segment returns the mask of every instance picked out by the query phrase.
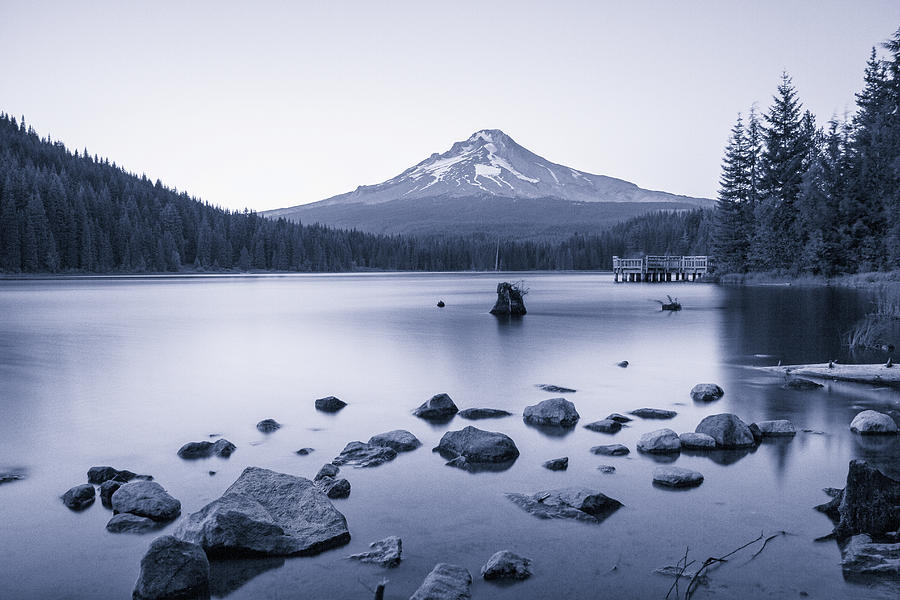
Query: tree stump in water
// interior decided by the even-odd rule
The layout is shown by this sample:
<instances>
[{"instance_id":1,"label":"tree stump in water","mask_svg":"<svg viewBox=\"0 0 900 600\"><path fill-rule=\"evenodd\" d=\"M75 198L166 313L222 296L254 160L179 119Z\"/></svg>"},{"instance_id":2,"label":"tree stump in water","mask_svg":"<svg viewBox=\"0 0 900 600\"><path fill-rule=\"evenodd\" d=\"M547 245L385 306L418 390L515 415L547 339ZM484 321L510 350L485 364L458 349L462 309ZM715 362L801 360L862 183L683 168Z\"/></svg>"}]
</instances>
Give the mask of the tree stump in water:
<instances>
[{"instance_id":1,"label":"tree stump in water","mask_svg":"<svg viewBox=\"0 0 900 600\"><path fill-rule=\"evenodd\" d=\"M522 315L526 314L526 309L524 304L523 297L525 290L517 284L513 284L506 282L498 283L497 290L497 300L490 313L494 315Z\"/></svg>"}]
</instances>

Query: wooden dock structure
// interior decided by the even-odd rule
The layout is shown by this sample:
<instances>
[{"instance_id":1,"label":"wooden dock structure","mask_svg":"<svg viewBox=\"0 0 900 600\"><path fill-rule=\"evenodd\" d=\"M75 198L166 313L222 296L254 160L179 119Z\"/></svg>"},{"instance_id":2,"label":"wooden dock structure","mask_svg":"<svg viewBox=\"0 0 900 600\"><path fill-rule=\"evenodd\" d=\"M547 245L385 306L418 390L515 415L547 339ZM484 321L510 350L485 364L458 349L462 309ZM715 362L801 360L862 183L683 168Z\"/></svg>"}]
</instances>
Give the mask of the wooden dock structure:
<instances>
[{"instance_id":1,"label":"wooden dock structure","mask_svg":"<svg viewBox=\"0 0 900 600\"><path fill-rule=\"evenodd\" d=\"M655 256L650 255L640 258L625 258L613 257L614 282L618 283L621 275L621 282L653 282L696 281L701 279L708 273L708 256Z\"/></svg>"}]
</instances>

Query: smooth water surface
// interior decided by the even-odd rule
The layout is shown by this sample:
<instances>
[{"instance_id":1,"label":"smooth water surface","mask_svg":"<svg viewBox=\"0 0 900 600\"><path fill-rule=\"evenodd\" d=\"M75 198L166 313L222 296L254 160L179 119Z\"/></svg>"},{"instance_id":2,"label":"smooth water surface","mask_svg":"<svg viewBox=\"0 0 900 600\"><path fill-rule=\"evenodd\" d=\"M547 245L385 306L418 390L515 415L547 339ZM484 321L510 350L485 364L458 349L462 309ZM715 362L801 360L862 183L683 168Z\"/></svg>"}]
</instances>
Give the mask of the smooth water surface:
<instances>
[{"instance_id":1,"label":"smooth water surface","mask_svg":"<svg viewBox=\"0 0 900 600\"><path fill-rule=\"evenodd\" d=\"M462 564L474 575L473 598L664 598L672 580L650 572L689 554L695 560L723 554L760 535L786 531L753 560L747 550L716 570L694 598L888 598L895 591L884 584L849 584L842 579L837 544L812 541L832 528L827 518L811 508L827 500L821 487L843 487L849 459L866 456L891 469L900 463L898 440L864 440L849 433L848 423L861 408L897 411L899 391L835 383L813 392L785 390L780 380L752 366L838 360L883 361L878 354L849 357L839 339L869 308L865 293L825 288L728 288L688 283L615 285L607 274L378 274L0 282L0 468L25 468L28 479L0 485L0 598L129 598L142 556L154 535L108 534L103 526L112 514L97 502L84 512L70 512L58 498L67 488L86 481L87 468L103 464L151 474L192 513L217 497L250 464L309 477L351 441L396 428L409 429L425 445L378 468L341 470L352 484L351 497L334 503L348 518L351 544L311 558L246 560L212 564L213 591L229 598L372 598L369 588L386 576L388 599L408 598L437 561ZM787 418L806 433L730 456L681 453L673 464L701 471L707 480L697 489L670 492L650 484L655 458L634 452L640 434L663 427L692 432L704 415L734 411L746 421ZM530 492L573 485L594 487L626 505L601 524L538 520L506 500L504 492ZM508 471L471 474L448 466L432 449L445 431L471 424L511 435L522 454ZM551 435L523 424L523 407L552 396L534 387L542 382L571 387L582 423L563 435ZM437 392L448 392L460 407L496 407L516 413L510 418L433 426L410 415L414 408ZM533 558L534 577L510 586L481 581L478 570L491 554L505 548ZM514 321L489 316L498 280L525 278L528 315ZM404 561L388 572L343 558L390 534L403 538ZM672 421L640 420L614 435L590 432L582 424L645 406L678 410ZM184 442L207 439L221 433L239 447L230 459L183 461L175 453ZM688 391L698 382L718 382L727 393L710 405L694 405ZM335 416L315 412L313 399L334 394L350 404ZM588 448L617 441L632 448L628 457L595 457ZM685 310L665 314L652 299L678 295ZM274 418L285 427L267 436L254 429L263 418ZM541 463L568 455L569 470L550 473ZM596 470L603 463L617 467L613 475ZM305 457L294 452L307 445L316 451Z\"/></svg>"}]
</instances>

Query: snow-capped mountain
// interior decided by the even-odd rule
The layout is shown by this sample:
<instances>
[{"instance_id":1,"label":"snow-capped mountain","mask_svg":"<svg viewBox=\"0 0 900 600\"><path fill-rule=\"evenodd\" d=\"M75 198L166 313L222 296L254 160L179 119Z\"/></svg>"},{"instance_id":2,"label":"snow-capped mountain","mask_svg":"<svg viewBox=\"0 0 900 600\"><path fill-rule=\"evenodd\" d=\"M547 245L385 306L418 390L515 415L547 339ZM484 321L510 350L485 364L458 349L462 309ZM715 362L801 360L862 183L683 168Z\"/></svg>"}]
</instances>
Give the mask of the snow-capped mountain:
<instances>
[{"instance_id":1,"label":"snow-capped mountain","mask_svg":"<svg viewBox=\"0 0 900 600\"><path fill-rule=\"evenodd\" d=\"M447 152L435 154L383 183L359 187L353 191L310 204L269 211L264 215L382 232L429 233L442 232L449 216L455 229L461 217L468 219L466 230L492 229L498 211L518 210L509 206L509 200L520 201L517 209L527 213L522 219L538 221L533 224L538 228L544 225L540 208L552 209L555 213L568 204L641 203L644 207L583 207L577 221L595 221L599 214L605 223L660 208L679 209L712 205L710 200L676 195L642 189L632 183L611 177L586 173L547 160L521 146L501 130L485 129L475 133L466 140L454 143ZM547 215L555 225L561 215ZM415 223L411 230L409 220Z\"/></svg>"}]
</instances>

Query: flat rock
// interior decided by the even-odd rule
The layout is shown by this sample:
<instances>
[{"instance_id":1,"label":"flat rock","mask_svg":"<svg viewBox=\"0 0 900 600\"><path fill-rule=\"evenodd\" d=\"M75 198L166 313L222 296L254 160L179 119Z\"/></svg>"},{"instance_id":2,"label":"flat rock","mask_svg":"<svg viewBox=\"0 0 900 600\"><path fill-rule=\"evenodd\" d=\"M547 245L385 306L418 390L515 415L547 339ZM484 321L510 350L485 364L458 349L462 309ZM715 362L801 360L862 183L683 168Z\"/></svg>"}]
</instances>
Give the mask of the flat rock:
<instances>
[{"instance_id":1,"label":"flat rock","mask_svg":"<svg viewBox=\"0 0 900 600\"><path fill-rule=\"evenodd\" d=\"M449 395L445 393L441 393L434 396L417 408L413 413L416 416L426 420L437 421L443 421L451 419L459 410Z\"/></svg>"},{"instance_id":2,"label":"flat rock","mask_svg":"<svg viewBox=\"0 0 900 600\"><path fill-rule=\"evenodd\" d=\"M260 432L265 433L271 433L279 429L283 426L273 419L265 419L257 423L256 427Z\"/></svg>"},{"instance_id":3,"label":"flat rock","mask_svg":"<svg viewBox=\"0 0 900 600\"><path fill-rule=\"evenodd\" d=\"M543 467L549 470L554 471L566 470L568 466L568 457L562 457L549 460L543 463Z\"/></svg>"},{"instance_id":4,"label":"flat rock","mask_svg":"<svg viewBox=\"0 0 900 600\"><path fill-rule=\"evenodd\" d=\"M705 433L715 439L717 447L729 449L751 447L757 444L753 434L748 425L735 415L730 413L722 413L705 417L695 429L695 433Z\"/></svg>"},{"instance_id":5,"label":"flat rock","mask_svg":"<svg viewBox=\"0 0 900 600\"><path fill-rule=\"evenodd\" d=\"M596 432L609 433L615 433L621 430L622 424L616 420L608 419L603 419L591 423L584 426L585 428Z\"/></svg>"},{"instance_id":6,"label":"flat rock","mask_svg":"<svg viewBox=\"0 0 900 600\"><path fill-rule=\"evenodd\" d=\"M701 473L689 469L672 466L662 466L655 469L653 475L653 483L669 487L691 487L699 485L703 482L704 477Z\"/></svg>"},{"instance_id":7,"label":"flat rock","mask_svg":"<svg viewBox=\"0 0 900 600\"><path fill-rule=\"evenodd\" d=\"M640 408L630 412L630 414L646 419L670 419L676 416L678 412L669 410L653 408Z\"/></svg>"},{"instance_id":8,"label":"flat rock","mask_svg":"<svg viewBox=\"0 0 900 600\"><path fill-rule=\"evenodd\" d=\"M785 383L785 387L789 389L804 391L815 390L822 388L822 384L807 379L796 377L791 377Z\"/></svg>"},{"instance_id":9,"label":"flat rock","mask_svg":"<svg viewBox=\"0 0 900 600\"><path fill-rule=\"evenodd\" d=\"M359 467L371 467L378 466L392 460L397 457L397 452L392 448L384 446L376 446L358 441L354 441L347 444L340 454L332 460L332 463L339 466L347 465L351 465Z\"/></svg>"},{"instance_id":10,"label":"flat rock","mask_svg":"<svg viewBox=\"0 0 900 600\"><path fill-rule=\"evenodd\" d=\"M96 495L96 490L92 484L82 484L73 487L66 491L61 497L65 506L73 510L82 510L94 503Z\"/></svg>"},{"instance_id":11,"label":"flat rock","mask_svg":"<svg viewBox=\"0 0 900 600\"><path fill-rule=\"evenodd\" d=\"M310 454L315 451L314 450L314 449L309 447L305 447L305 448L298 449L295 453L301 456L305 456Z\"/></svg>"},{"instance_id":12,"label":"flat rock","mask_svg":"<svg viewBox=\"0 0 900 600\"><path fill-rule=\"evenodd\" d=\"M690 393L692 399L697 402L711 402L720 399L724 394L724 390L716 384L712 383L701 383L695 385L692 389Z\"/></svg>"},{"instance_id":13,"label":"flat rock","mask_svg":"<svg viewBox=\"0 0 900 600\"><path fill-rule=\"evenodd\" d=\"M208 441L190 442L183 445L177 452L178 456L184 459L189 459L208 458L212 456L228 457L236 450L236 446L225 438L212 442Z\"/></svg>"},{"instance_id":14,"label":"flat rock","mask_svg":"<svg viewBox=\"0 0 900 600\"><path fill-rule=\"evenodd\" d=\"M482 430L472 426L467 426L461 430L445 432L438 445L434 450L438 452L446 459L451 461L461 457L469 465L507 463L515 460L519 455L519 451L514 442L510 437L502 433ZM463 466L455 464L451 466Z\"/></svg>"},{"instance_id":15,"label":"flat rock","mask_svg":"<svg viewBox=\"0 0 900 600\"><path fill-rule=\"evenodd\" d=\"M872 575L890 578L900 578L900 543L874 543L869 535L859 534L852 537L842 549L842 569L845 576L859 576Z\"/></svg>"},{"instance_id":16,"label":"flat rock","mask_svg":"<svg viewBox=\"0 0 900 600\"><path fill-rule=\"evenodd\" d=\"M112 495L124 484L122 482L112 479L102 482L99 488L99 493L102 505L107 508L112 508L111 499Z\"/></svg>"},{"instance_id":17,"label":"flat rock","mask_svg":"<svg viewBox=\"0 0 900 600\"><path fill-rule=\"evenodd\" d=\"M551 393L565 394L566 393L576 393L577 390L571 388L549 384L536 384L536 387L546 392Z\"/></svg>"},{"instance_id":18,"label":"flat rock","mask_svg":"<svg viewBox=\"0 0 900 600\"><path fill-rule=\"evenodd\" d=\"M459 412L460 417L472 420L495 418L500 418L509 416L513 413L500 409L484 408L469 408Z\"/></svg>"},{"instance_id":19,"label":"flat rock","mask_svg":"<svg viewBox=\"0 0 900 600\"><path fill-rule=\"evenodd\" d=\"M418 448L423 444L417 437L407 430L393 430L387 432L375 435L368 440L368 444L375 446L381 446L390 448L398 452L405 452L414 450Z\"/></svg>"},{"instance_id":20,"label":"flat rock","mask_svg":"<svg viewBox=\"0 0 900 600\"><path fill-rule=\"evenodd\" d=\"M580 417L573 403L563 398L551 398L538 403L538 404L526 407L523 413L523 420L529 424L536 425L566 427L572 427L577 423Z\"/></svg>"},{"instance_id":21,"label":"flat rock","mask_svg":"<svg viewBox=\"0 0 900 600\"><path fill-rule=\"evenodd\" d=\"M624 415L617 413L613 413L604 418L607 420L612 420L621 423L627 423L632 421L633 419Z\"/></svg>"},{"instance_id":22,"label":"flat rock","mask_svg":"<svg viewBox=\"0 0 900 600\"><path fill-rule=\"evenodd\" d=\"M108 522L106 526L107 531L114 533L121 533L125 532L134 533L144 533L158 528L159 524L154 520L129 513L121 513L113 516Z\"/></svg>"},{"instance_id":23,"label":"flat rock","mask_svg":"<svg viewBox=\"0 0 900 600\"><path fill-rule=\"evenodd\" d=\"M788 420L769 420L765 421L760 421L755 423L759 430L763 438L768 437L777 437L792 436L796 435L796 430L793 424Z\"/></svg>"},{"instance_id":24,"label":"flat rock","mask_svg":"<svg viewBox=\"0 0 900 600\"><path fill-rule=\"evenodd\" d=\"M899 431L897 425L889 415L873 410L864 410L855 416L850 425L850 431L863 435L891 434L895 434Z\"/></svg>"},{"instance_id":25,"label":"flat rock","mask_svg":"<svg viewBox=\"0 0 900 600\"><path fill-rule=\"evenodd\" d=\"M396 536L389 536L389 537L373 542L369 546L370 550L362 553L352 554L348 558L361 561L361 562L374 564L386 568L392 568L398 566L401 561L402 549L402 542L400 538Z\"/></svg>"},{"instance_id":26,"label":"flat rock","mask_svg":"<svg viewBox=\"0 0 900 600\"><path fill-rule=\"evenodd\" d=\"M637 449L643 452L659 454L676 453L681 451L681 442L679 436L671 429L665 428L646 433L641 437L637 444Z\"/></svg>"},{"instance_id":27,"label":"flat rock","mask_svg":"<svg viewBox=\"0 0 900 600\"><path fill-rule=\"evenodd\" d=\"M152 481L132 481L121 486L112 494L111 501L112 508L114 513L129 513L163 522L172 520L180 514L181 502L169 495L160 484Z\"/></svg>"},{"instance_id":28,"label":"flat rock","mask_svg":"<svg viewBox=\"0 0 900 600\"><path fill-rule=\"evenodd\" d=\"M337 412L347 406L347 403L334 396L326 396L328 397L320 398L315 400L315 409L324 412L333 413Z\"/></svg>"},{"instance_id":29,"label":"flat rock","mask_svg":"<svg viewBox=\"0 0 900 600\"><path fill-rule=\"evenodd\" d=\"M621 444L610 444L608 445L593 446L590 450L594 454L612 456L623 456L629 454L629 448Z\"/></svg>"},{"instance_id":30,"label":"flat rock","mask_svg":"<svg viewBox=\"0 0 900 600\"><path fill-rule=\"evenodd\" d=\"M683 449L704 450L716 448L716 442L714 438L709 435L703 433L688 432L678 435Z\"/></svg>"},{"instance_id":31,"label":"flat rock","mask_svg":"<svg viewBox=\"0 0 900 600\"><path fill-rule=\"evenodd\" d=\"M486 563L481 567L481 575L486 580L505 579L518 580L522 580L530 577L532 573L530 567L532 560L507 550L502 550L492 555Z\"/></svg>"},{"instance_id":32,"label":"flat rock","mask_svg":"<svg viewBox=\"0 0 900 600\"><path fill-rule=\"evenodd\" d=\"M623 506L620 502L597 491L578 487L548 490L529 495L516 493L509 493L505 495L518 506L536 517L544 519L572 519L596 523L600 523Z\"/></svg>"},{"instance_id":33,"label":"flat rock","mask_svg":"<svg viewBox=\"0 0 900 600\"><path fill-rule=\"evenodd\" d=\"M99 485L108 480L114 480L125 483L134 479L153 480L152 476L146 475L140 475L128 470L119 470L109 466L96 466L90 468L87 473L88 481L90 483Z\"/></svg>"},{"instance_id":34,"label":"flat rock","mask_svg":"<svg viewBox=\"0 0 900 600\"><path fill-rule=\"evenodd\" d=\"M198 545L179 540L169 534L154 540L141 561L140 574L133 592L133 600L160 600L209 598L209 563L205 553Z\"/></svg>"},{"instance_id":35,"label":"flat rock","mask_svg":"<svg viewBox=\"0 0 900 600\"><path fill-rule=\"evenodd\" d=\"M233 556L250 553L270 555L311 555L348 543L350 539L345 517L333 506L327 496L310 480L256 467L248 467L222 496L180 522L175 534L181 539L199 544L211 555Z\"/></svg>"},{"instance_id":36,"label":"flat rock","mask_svg":"<svg viewBox=\"0 0 900 600\"><path fill-rule=\"evenodd\" d=\"M426 577L422 584L410 598L410 600L466 600L471 598L470 589L472 578L468 570L463 567L447 563L438 563Z\"/></svg>"}]
</instances>

